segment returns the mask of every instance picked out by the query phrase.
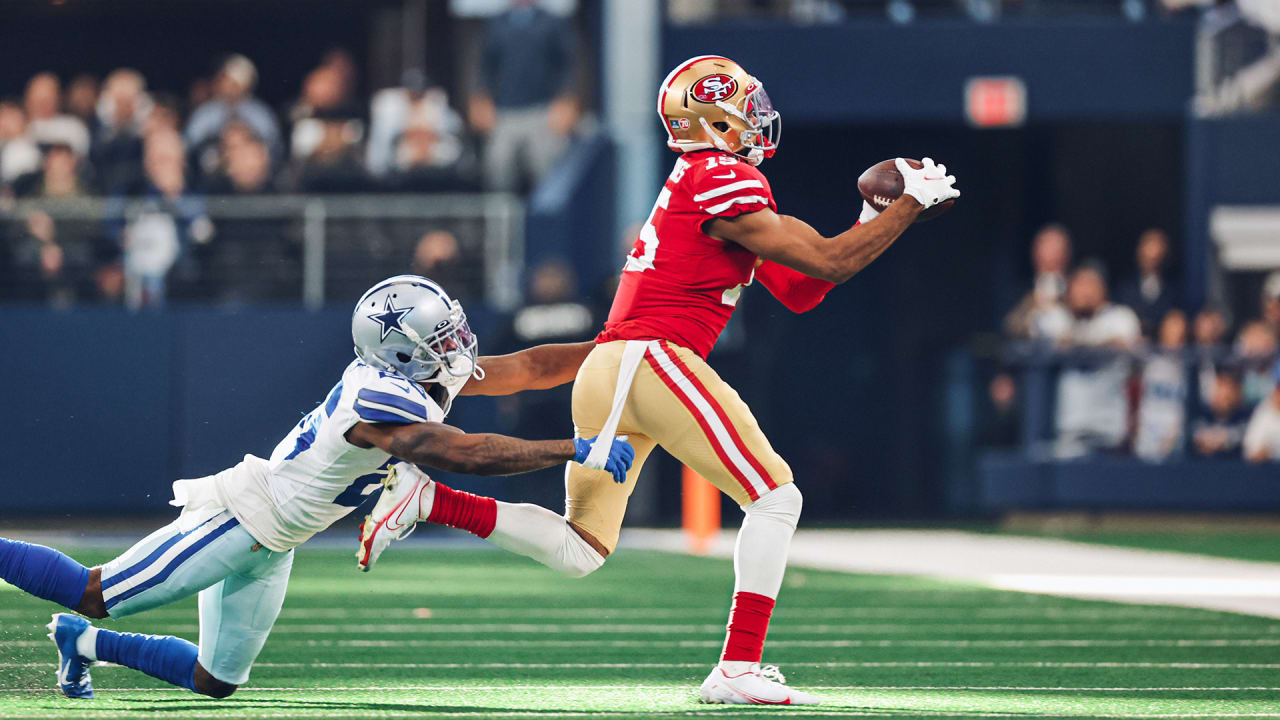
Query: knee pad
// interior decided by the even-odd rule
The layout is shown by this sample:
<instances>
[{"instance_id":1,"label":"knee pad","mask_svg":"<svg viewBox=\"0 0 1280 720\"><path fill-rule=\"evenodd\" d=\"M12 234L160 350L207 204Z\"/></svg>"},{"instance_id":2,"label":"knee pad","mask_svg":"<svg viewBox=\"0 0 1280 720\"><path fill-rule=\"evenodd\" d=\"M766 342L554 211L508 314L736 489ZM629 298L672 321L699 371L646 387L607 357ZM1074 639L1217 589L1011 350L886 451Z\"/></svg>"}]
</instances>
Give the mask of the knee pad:
<instances>
[{"instance_id":1,"label":"knee pad","mask_svg":"<svg viewBox=\"0 0 1280 720\"><path fill-rule=\"evenodd\" d=\"M748 515L759 517L766 517L786 523L793 529L798 525L803 503L803 496L794 483L787 483L769 492L743 508Z\"/></svg>"},{"instance_id":2,"label":"knee pad","mask_svg":"<svg viewBox=\"0 0 1280 720\"><path fill-rule=\"evenodd\" d=\"M605 557L602 556L565 522L566 533L563 545L556 554L557 565L556 569L572 578L582 578L600 568L605 563Z\"/></svg>"}]
</instances>

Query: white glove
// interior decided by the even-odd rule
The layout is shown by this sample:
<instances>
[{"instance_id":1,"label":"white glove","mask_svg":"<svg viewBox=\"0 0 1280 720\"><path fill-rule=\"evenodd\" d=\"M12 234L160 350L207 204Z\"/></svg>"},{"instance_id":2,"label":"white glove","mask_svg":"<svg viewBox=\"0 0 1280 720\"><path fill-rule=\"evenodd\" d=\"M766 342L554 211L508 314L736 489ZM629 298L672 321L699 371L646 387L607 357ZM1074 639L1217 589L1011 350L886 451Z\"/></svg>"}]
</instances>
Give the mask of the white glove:
<instances>
[{"instance_id":1,"label":"white glove","mask_svg":"<svg viewBox=\"0 0 1280 720\"><path fill-rule=\"evenodd\" d=\"M857 221L861 224L865 224L876 218L880 213L864 199L861 212Z\"/></svg>"},{"instance_id":2,"label":"white glove","mask_svg":"<svg viewBox=\"0 0 1280 720\"><path fill-rule=\"evenodd\" d=\"M904 180L904 194L912 196L926 209L947 200L958 198L961 192L953 187L956 178L946 174L946 165L937 165L931 158L922 158L922 167L918 169L912 167L903 158L897 158L894 163Z\"/></svg>"}]
</instances>

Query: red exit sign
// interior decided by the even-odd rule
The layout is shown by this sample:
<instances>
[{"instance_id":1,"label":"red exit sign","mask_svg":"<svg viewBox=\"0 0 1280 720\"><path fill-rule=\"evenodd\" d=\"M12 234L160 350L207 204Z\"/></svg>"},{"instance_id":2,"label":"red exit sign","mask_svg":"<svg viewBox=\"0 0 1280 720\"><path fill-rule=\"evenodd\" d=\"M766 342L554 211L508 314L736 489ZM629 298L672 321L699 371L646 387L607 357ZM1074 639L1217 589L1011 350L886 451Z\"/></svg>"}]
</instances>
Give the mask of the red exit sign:
<instances>
[{"instance_id":1,"label":"red exit sign","mask_svg":"<svg viewBox=\"0 0 1280 720\"><path fill-rule=\"evenodd\" d=\"M1026 116L1026 86L1020 78L1008 76L1006 77L977 77L967 80L965 91L965 108L970 124L982 128L1003 127L1014 127L1022 125Z\"/></svg>"}]
</instances>

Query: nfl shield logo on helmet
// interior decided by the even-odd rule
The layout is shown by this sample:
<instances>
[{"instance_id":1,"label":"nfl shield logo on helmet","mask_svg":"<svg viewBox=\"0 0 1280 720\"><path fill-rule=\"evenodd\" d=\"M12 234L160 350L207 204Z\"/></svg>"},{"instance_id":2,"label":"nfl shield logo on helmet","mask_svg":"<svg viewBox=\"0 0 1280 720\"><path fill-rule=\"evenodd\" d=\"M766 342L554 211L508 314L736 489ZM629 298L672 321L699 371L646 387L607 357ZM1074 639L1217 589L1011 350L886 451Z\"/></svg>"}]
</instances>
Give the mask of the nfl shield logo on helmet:
<instances>
[{"instance_id":1,"label":"nfl shield logo on helmet","mask_svg":"<svg viewBox=\"0 0 1280 720\"><path fill-rule=\"evenodd\" d=\"M727 99L735 94L737 87L737 81L727 74L712 74L701 78L693 84L690 91L695 100L705 103L713 103Z\"/></svg>"},{"instance_id":2,"label":"nfl shield logo on helmet","mask_svg":"<svg viewBox=\"0 0 1280 720\"><path fill-rule=\"evenodd\" d=\"M691 126L689 118L670 118L669 123L670 127L675 130L688 130Z\"/></svg>"}]
</instances>

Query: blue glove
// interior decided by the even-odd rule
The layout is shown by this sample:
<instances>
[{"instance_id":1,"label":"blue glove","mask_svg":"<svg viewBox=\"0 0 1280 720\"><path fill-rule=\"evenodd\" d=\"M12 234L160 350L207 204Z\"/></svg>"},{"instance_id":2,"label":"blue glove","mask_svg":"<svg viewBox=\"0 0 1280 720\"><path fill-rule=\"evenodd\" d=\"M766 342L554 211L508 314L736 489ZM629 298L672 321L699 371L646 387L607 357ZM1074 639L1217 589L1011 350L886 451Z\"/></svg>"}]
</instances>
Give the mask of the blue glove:
<instances>
[{"instance_id":1,"label":"blue glove","mask_svg":"<svg viewBox=\"0 0 1280 720\"><path fill-rule=\"evenodd\" d=\"M611 473L615 481L620 484L625 482L627 473L632 465L635 455L634 449L624 436L613 439L605 465L603 469ZM574 438L575 454L574 461L584 465L597 438Z\"/></svg>"}]
</instances>

